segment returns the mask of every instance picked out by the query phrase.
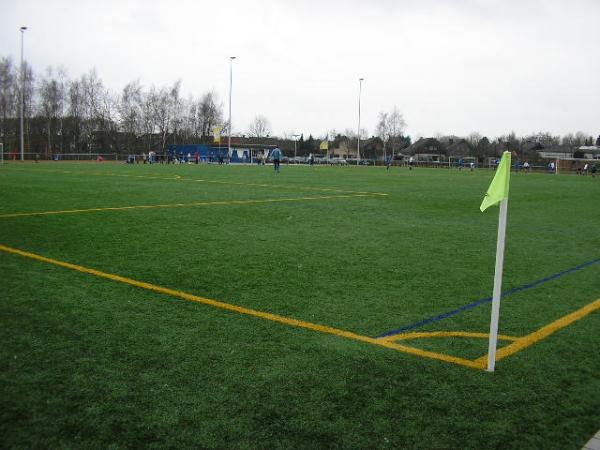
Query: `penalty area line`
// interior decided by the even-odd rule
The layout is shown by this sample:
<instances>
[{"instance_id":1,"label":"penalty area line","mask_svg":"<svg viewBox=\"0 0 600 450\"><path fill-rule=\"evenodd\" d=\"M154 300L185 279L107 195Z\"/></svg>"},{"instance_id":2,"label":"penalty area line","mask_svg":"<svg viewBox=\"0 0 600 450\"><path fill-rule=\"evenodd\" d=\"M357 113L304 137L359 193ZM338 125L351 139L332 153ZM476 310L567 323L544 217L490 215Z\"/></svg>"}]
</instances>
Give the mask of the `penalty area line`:
<instances>
[{"instance_id":1,"label":"penalty area line","mask_svg":"<svg viewBox=\"0 0 600 450\"><path fill-rule=\"evenodd\" d=\"M304 321L267 312L252 309L211 299L145 282L62 261L0 244L0 251L16 255L83 273L166 295L245 315L259 318L293 327L305 329L391 349L416 356L450 363L475 369L483 369L481 364L473 361L440 353L424 350L392 342L361 335L353 332L319 324Z\"/></svg>"},{"instance_id":2,"label":"penalty area line","mask_svg":"<svg viewBox=\"0 0 600 450\"><path fill-rule=\"evenodd\" d=\"M273 203L278 203L321 200L340 199L367 197L375 197L375 194L351 194L349 195L333 195L325 196L303 197L278 198L249 200L211 201L184 203L149 205L141 205L79 209L51 211L12 213L0 215L0 219L33 216L39 216L69 214L109 211L122 211L140 209L173 208L208 206L241 205Z\"/></svg>"},{"instance_id":3,"label":"penalty area line","mask_svg":"<svg viewBox=\"0 0 600 450\"><path fill-rule=\"evenodd\" d=\"M247 183L228 180L214 180L186 177L179 175L168 176L152 175L128 174L122 174L111 172L90 172L84 173L63 169L37 169L34 171L21 168L13 168L12 171L26 171L30 173L35 172L61 173L79 175L87 175L103 177L115 177L158 180L197 182L202 183L241 186L259 187L263 188L290 189L297 189L299 186L280 184L258 183ZM367 194L376 196L387 196L387 193L360 191L354 191L335 188L322 188L318 187L302 186L303 190L329 193L350 194Z\"/></svg>"},{"instance_id":4,"label":"penalty area line","mask_svg":"<svg viewBox=\"0 0 600 450\"><path fill-rule=\"evenodd\" d=\"M547 325L542 327L536 331L520 338L508 345L499 349L496 354L496 361L499 361L517 353L539 342L560 330L569 326L575 322L600 309L600 298L599 298L578 310L566 315L555 321ZM476 363L483 364L487 363L487 354L475 360Z\"/></svg>"},{"instance_id":5,"label":"penalty area line","mask_svg":"<svg viewBox=\"0 0 600 450\"><path fill-rule=\"evenodd\" d=\"M441 321L472 309L487 303L491 303L493 297L487 297L471 303L464 305L458 308L441 314L437 316L428 318L412 324L407 325L378 336L378 338L388 338L418 328L437 322ZM595 259L576 266L548 276L536 281L513 288L502 293L501 297L502 299L516 293L532 289L546 283L594 265L600 263L600 258Z\"/></svg>"}]
</instances>

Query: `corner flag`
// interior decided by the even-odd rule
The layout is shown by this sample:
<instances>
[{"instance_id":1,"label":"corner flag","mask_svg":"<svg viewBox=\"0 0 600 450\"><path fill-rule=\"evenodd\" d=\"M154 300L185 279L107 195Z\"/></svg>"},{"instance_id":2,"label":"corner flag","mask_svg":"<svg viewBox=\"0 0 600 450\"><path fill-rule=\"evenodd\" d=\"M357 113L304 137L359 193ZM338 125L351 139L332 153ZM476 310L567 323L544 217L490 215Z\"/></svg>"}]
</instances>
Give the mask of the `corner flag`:
<instances>
[{"instance_id":1,"label":"corner flag","mask_svg":"<svg viewBox=\"0 0 600 450\"><path fill-rule=\"evenodd\" d=\"M498 328L500 308L500 302L502 290L502 279L508 204L509 183L510 179L511 159L511 153L507 151L504 153L495 175L487 191L480 208L482 212L490 206L500 203L499 220L494 282L488 352L488 360L487 371L492 372L495 370L495 366L498 332Z\"/></svg>"},{"instance_id":2,"label":"corner flag","mask_svg":"<svg viewBox=\"0 0 600 450\"><path fill-rule=\"evenodd\" d=\"M502 201L503 199L508 198L509 190L510 173L511 163L511 153L507 151L504 153L495 175L487 191L480 208L482 212L490 206L494 205Z\"/></svg>"}]
</instances>

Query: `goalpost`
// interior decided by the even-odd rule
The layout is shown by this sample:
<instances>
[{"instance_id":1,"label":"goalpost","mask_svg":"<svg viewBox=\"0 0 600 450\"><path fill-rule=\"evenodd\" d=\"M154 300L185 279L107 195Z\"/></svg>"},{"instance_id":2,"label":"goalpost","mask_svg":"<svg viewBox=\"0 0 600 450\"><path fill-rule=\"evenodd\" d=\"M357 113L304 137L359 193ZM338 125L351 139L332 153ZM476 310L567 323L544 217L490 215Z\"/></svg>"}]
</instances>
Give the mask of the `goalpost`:
<instances>
[{"instance_id":1,"label":"goalpost","mask_svg":"<svg viewBox=\"0 0 600 450\"><path fill-rule=\"evenodd\" d=\"M461 156L448 156L448 169L455 167L461 169L465 168L466 169L474 169L477 165L477 157ZM471 166L471 164L472 163L475 165ZM460 164L462 159L462 165Z\"/></svg>"}]
</instances>

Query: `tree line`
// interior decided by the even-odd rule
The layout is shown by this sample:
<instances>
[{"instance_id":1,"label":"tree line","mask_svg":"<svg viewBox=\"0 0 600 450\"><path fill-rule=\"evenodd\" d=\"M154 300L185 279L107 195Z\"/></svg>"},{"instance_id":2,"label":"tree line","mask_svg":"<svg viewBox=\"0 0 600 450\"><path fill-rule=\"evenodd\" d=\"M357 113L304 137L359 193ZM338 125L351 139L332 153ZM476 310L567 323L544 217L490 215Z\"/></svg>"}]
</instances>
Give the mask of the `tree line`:
<instances>
[{"instance_id":1,"label":"tree line","mask_svg":"<svg viewBox=\"0 0 600 450\"><path fill-rule=\"evenodd\" d=\"M48 156L59 153L138 153L151 151L164 152L169 144L198 143L212 143L215 128L225 135L229 134L229 125L224 118L223 106L215 92L206 92L198 97L181 95L181 79L171 85L145 87L137 80L127 83L120 92L113 92L106 87L95 68L77 78L69 78L65 69L48 67L42 74L36 74L28 63L24 61L21 83L21 70L10 57L1 57L0 62L0 136L5 152L19 150L20 124L19 123L21 96L23 94L25 152ZM377 124L371 136L367 129L338 131L332 130L315 138L311 135L306 139L292 131L283 133L281 137L271 136L271 124L266 116L258 114L242 135L257 138L268 138L289 153L295 150L300 155L320 152L320 142L325 139L330 141L329 149L356 148L359 134L361 141L361 157L385 159L403 152L413 143L413 139L405 134L406 122L397 106L390 111L379 112ZM518 137L513 132L492 139L475 132L466 137L435 136L436 151L449 153L453 148L467 156L496 156L506 148L526 150L560 146L572 148L584 145L600 145L600 140L581 132L557 136L547 132Z\"/></svg>"},{"instance_id":2,"label":"tree line","mask_svg":"<svg viewBox=\"0 0 600 450\"><path fill-rule=\"evenodd\" d=\"M50 67L41 75L34 74L30 65L25 62L23 66L23 83L20 82L20 70L10 58L4 57L0 59L0 137L6 151L19 148L20 125L19 120L22 84L25 146L27 152L49 155L56 153L113 152L164 150L168 144L212 142L214 128L219 127L228 130L223 118L223 108L214 92L207 92L197 98L192 97L182 98L180 79L169 86L144 88L138 80L130 82L118 93L111 92L104 84L94 69L78 78L70 79L63 68L55 69Z\"/></svg>"}]
</instances>

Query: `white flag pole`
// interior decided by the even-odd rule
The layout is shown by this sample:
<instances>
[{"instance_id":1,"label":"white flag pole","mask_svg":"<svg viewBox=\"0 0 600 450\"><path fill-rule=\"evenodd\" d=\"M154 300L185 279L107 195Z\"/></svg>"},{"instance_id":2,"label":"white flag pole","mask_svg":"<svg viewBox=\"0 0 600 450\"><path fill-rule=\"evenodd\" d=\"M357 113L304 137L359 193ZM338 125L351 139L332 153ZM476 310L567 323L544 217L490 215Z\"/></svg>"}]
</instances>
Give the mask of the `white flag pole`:
<instances>
[{"instance_id":1,"label":"white flag pole","mask_svg":"<svg viewBox=\"0 0 600 450\"><path fill-rule=\"evenodd\" d=\"M500 203L499 220L496 257L494 284L490 328L488 354L488 362L487 371L492 373L495 369L495 364L497 344L500 304L502 289L502 282L505 242L508 204L508 198L504 198Z\"/></svg>"}]
</instances>

